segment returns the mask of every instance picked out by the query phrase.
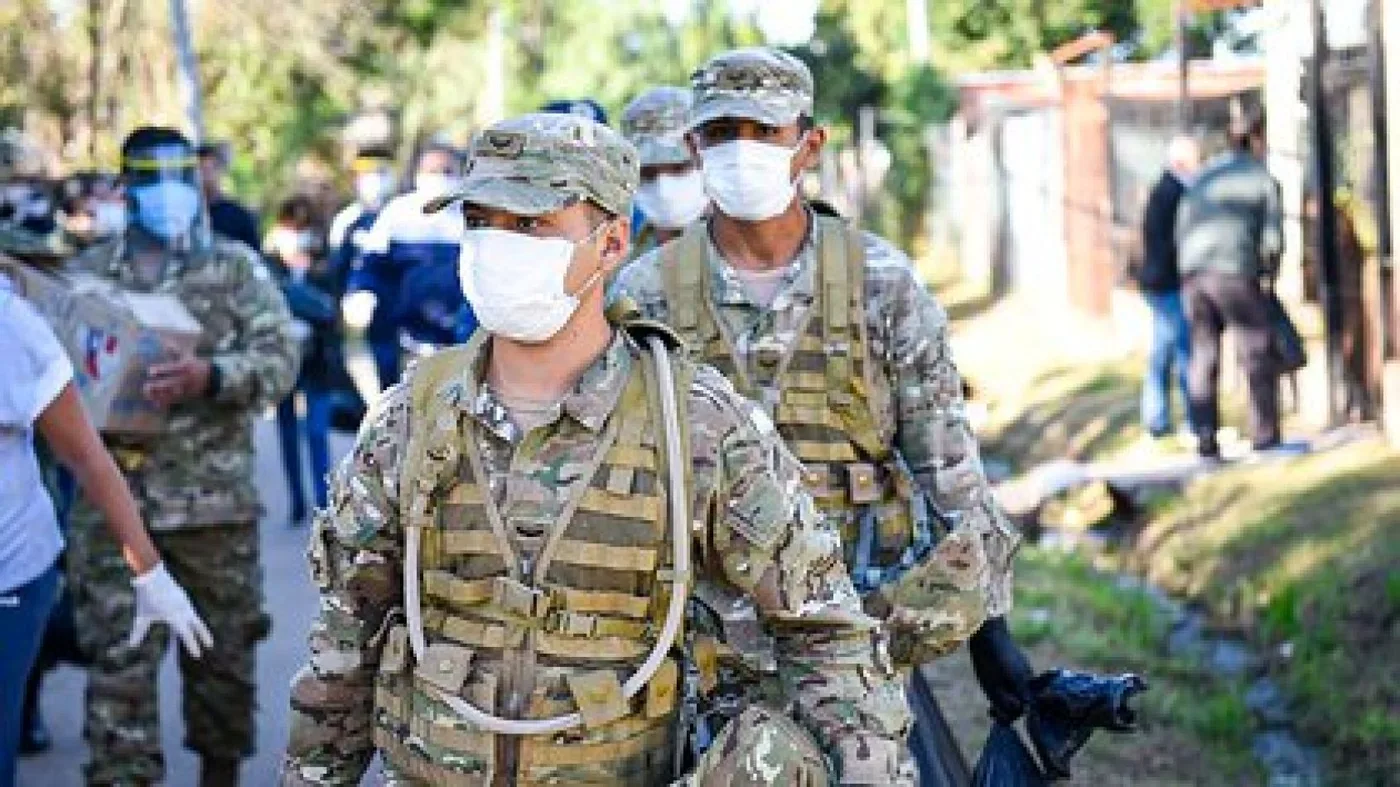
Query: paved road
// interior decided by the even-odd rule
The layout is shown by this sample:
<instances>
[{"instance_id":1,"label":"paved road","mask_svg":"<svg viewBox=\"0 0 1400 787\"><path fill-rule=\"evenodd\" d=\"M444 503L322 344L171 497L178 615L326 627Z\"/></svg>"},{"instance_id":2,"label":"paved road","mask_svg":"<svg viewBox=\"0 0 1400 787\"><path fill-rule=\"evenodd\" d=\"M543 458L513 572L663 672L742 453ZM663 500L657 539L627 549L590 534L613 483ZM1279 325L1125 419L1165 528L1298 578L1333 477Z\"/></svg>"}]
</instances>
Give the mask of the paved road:
<instances>
[{"instance_id":1,"label":"paved road","mask_svg":"<svg viewBox=\"0 0 1400 787\"><path fill-rule=\"evenodd\" d=\"M278 763L287 739L288 682L305 658L305 636L315 608L315 595L308 576L304 552L307 530L287 528L287 493L273 423L263 419L257 427L257 483L268 512L261 525L266 605L275 622L269 639L263 642L258 653L258 752L242 769L243 783L257 787L275 784ZM65 666L50 676L44 685L43 708L56 744L48 753L21 761L18 783L20 787L67 787L81 784L81 766L88 756L81 736L84 675L80 670ZM163 664L160 682L162 734L167 761L167 784L176 787L198 783L198 758L182 746L183 726L179 706L180 684L173 654ZM333 457L350 448L349 436L332 435Z\"/></svg>"}]
</instances>

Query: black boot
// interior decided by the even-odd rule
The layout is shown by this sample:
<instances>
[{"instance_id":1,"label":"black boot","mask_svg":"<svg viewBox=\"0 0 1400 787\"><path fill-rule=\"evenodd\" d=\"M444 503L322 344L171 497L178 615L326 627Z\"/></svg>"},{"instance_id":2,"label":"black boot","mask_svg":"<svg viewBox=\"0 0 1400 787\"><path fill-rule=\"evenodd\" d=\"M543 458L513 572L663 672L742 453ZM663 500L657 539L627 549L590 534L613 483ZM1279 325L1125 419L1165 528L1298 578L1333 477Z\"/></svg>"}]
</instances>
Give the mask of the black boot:
<instances>
[{"instance_id":1,"label":"black boot","mask_svg":"<svg viewBox=\"0 0 1400 787\"><path fill-rule=\"evenodd\" d=\"M240 760L202 756L201 761L201 770L200 787L236 787L239 783Z\"/></svg>"},{"instance_id":2,"label":"black boot","mask_svg":"<svg viewBox=\"0 0 1400 787\"><path fill-rule=\"evenodd\" d=\"M39 693L45 671L36 665L28 677L25 692L20 734L19 751L20 755L31 755L44 752L51 747L51 737L44 723L39 706Z\"/></svg>"}]
</instances>

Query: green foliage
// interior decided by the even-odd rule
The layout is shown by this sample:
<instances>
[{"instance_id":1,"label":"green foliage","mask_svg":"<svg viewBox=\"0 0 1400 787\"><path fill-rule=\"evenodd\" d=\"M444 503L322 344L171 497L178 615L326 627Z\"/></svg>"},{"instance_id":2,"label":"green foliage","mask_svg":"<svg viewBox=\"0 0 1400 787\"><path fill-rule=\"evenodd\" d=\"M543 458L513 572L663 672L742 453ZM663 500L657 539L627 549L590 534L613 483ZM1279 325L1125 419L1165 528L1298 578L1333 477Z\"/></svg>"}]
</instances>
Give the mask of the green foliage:
<instances>
[{"instance_id":1,"label":"green foliage","mask_svg":"<svg viewBox=\"0 0 1400 787\"><path fill-rule=\"evenodd\" d=\"M334 165L344 163L339 134L347 117L366 107L385 106L393 112L400 126L400 156L406 160L422 138L440 133L461 143L498 112L490 81L492 19L501 22L505 112L528 111L553 98L593 97L615 117L630 98L653 84L684 84L693 68L719 49L763 43L751 19L734 14L728 0L694 0L685 23L670 25L653 0L205 0L191 3L209 133L235 142L235 187L244 197L265 205L295 185L297 165L308 157ZM947 118L956 104L948 75L962 69L1030 64L1036 52L1098 27L1128 38L1150 29L1154 42L1170 41L1169 0L927 0L933 63L918 63L911 55L904 0L823 0L813 41L795 50L813 69L818 83L817 116L832 127L834 145L849 145L859 107L879 106L878 133L894 161L866 217L871 227L911 247L921 233L931 175L924 128ZM0 118L23 122L75 166L113 166L119 138L137 124L182 122L166 0L12 0L0 4Z\"/></svg>"}]
</instances>

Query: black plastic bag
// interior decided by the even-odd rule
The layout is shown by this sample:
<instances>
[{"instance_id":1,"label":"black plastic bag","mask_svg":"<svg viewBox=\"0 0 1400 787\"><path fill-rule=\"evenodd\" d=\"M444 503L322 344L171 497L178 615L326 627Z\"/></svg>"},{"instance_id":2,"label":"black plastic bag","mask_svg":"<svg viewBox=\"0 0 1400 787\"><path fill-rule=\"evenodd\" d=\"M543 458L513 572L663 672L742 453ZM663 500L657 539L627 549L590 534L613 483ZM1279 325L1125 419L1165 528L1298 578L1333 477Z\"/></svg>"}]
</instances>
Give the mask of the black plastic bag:
<instances>
[{"instance_id":1,"label":"black plastic bag","mask_svg":"<svg viewBox=\"0 0 1400 787\"><path fill-rule=\"evenodd\" d=\"M995 723L974 772L972 780L973 787L1048 787L1050 781L1045 777L1016 730L1007 724Z\"/></svg>"},{"instance_id":2,"label":"black plastic bag","mask_svg":"<svg viewBox=\"0 0 1400 787\"><path fill-rule=\"evenodd\" d=\"M1307 365L1307 353L1303 338L1271 286L1265 293L1265 305L1270 324L1272 356L1279 374L1292 374Z\"/></svg>"}]
</instances>

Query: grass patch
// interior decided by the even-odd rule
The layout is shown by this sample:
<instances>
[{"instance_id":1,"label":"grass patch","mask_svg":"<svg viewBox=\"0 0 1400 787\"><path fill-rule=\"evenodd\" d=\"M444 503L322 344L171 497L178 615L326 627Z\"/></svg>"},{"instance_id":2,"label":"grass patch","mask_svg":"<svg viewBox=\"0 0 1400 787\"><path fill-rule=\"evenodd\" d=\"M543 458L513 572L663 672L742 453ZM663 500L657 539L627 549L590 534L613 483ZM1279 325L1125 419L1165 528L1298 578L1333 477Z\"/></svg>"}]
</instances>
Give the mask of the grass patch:
<instances>
[{"instance_id":1,"label":"grass patch","mask_svg":"<svg viewBox=\"0 0 1400 787\"><path fill-rule=\"evenodd\" d=\"M1335 772L1359 784L1400 770L1400 608L1400 458L1374 440L1280 465L1239 468L1203 480L1188 488L1183 498L1160 511L1135 538L1126 564L1171 591L1205 601L1215 617L1247 632L1276 657L1270 668L1297 701L1299 721L1307 737L1325 744Z\"/></svg>"},{"instance_id":2,"label":"grass patch","mask_svg":"<svg viewBox=\"0 0 1400 787\"><path fill-rule=\"evenodd\" d=\"M1018 642L1059 662L1105 672L1137 672L1147 677L1152 687L1138 703L1143 728L1168 727L1185 733L1199 745L1205 771L1219 775L1218 783L1250 783L1257 776L1250 755L1249 735L1254 728L1240 686L1215 679L1192 662L1167 655L1163 646L1171 621L1146 591L1124 587L1115 579L1099 571L1082 555L1029 547L1022 550L1017 562L1017 604L1010 620Z\"/></svg>"}]
</instances>

